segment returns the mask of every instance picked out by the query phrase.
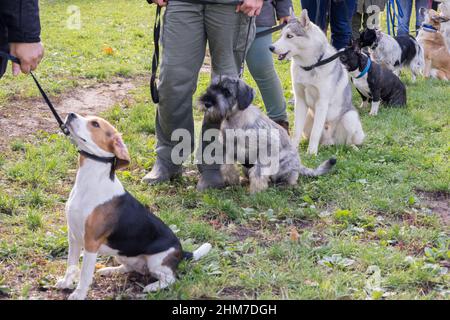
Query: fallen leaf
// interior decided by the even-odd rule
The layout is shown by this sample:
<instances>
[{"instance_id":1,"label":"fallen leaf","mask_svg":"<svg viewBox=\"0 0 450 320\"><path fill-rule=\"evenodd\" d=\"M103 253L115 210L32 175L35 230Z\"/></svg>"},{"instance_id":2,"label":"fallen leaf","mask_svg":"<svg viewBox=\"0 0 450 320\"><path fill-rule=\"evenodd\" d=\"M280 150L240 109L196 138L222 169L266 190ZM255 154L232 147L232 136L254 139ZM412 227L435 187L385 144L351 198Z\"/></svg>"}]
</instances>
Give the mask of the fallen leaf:
<instances>
[{"instance_id":1,"label":"fallen leaf","mask_svg":"<svg viewBox=\"0 0 450 320\"><path fill-rule=\"evenodd\" d=\"M97 270L100 269L107 267L106 266L100 263L96 263L95 267Z\"/></svg>"},{"instance_id":2,"label":"fallen leaf","mask_svg":"<svg viewBox=\"0 0 450 320\"><path fill-rule=\"evenodd\" d=\"M106 55L113 55L114 53L114 51L112 47L105 47L104 46L103 51Z\"/></svg>"},{"instance_id":3,"label":"fallen leaf","mask_svg":"<svg viewBox=\"0 0 450 320\"><path fill-rule=\"evenodd\" d=\"M289 234L290 234L290 240L294 242L298 240L300 236L296 228L297 227L291 227Z\"/></svg>"}]
</instances>

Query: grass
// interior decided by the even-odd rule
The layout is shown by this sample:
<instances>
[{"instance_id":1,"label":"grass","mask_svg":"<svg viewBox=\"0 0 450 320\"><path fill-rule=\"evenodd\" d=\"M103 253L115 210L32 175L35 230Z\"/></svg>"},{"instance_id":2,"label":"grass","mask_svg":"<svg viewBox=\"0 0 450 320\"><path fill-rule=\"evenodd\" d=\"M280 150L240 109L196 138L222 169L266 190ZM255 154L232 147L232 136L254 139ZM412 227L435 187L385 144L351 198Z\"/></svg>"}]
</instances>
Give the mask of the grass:
<instances>
[{"instance_id":1,"label":"grass","mask_svg":"<svg viewBox=\"0 0 450 320\"><path fill-rule=\"evenodd\" d=\"M204 241L212 242L214 250L200 262L181 264L179 280L170 289L143 296L140 291L146 280L134 275L104 279L96 278L89 298L114 299L138 298L160 299L240 298L251 299L448 299L449 231L424 195L449 194L450 171L448 166L450 109L448 83L422 79L413 84L407 74L402 77L408 88L408 105L406 109L382 108L377 118L368 116L368 110L360 110L367 140L359 150L348 147L320 147L318 158L306 156L306 144L299 151L306 166L315 166L333 154L339 159L333 174L315 179L301 178L296 188L273 187L257 195L249 195L246 186L199 193L195 191L196 175L188 175L172 183L150 188L139 181L155 160L154 106L150 101L148 87L139 87L132 92L133 106L126 108L116 105L102 115L122 132L132 157L132 165L117 175L128 190L176 230L185 247L191 250ZM67 246L64 206L73 183L76 171L76 151L65 137L40 132L30 143L15 139L0 157L0 298L64 298L66 294L50 288L64 272ZM117 76L135 77L148 72L151 47L149 31L153 9L143 1L48 1L41 1L43 33L48 55L38 74L54 96L86 82L106 81ZM0 101L37 96L30 79L23 77L17 82L3 78ZM83 25L80 31L64 29L67 5L80 5ZM287 96L290 99L289 63L275 62ZM209 80L209 74L201 74L196 95L204 90ZM104 47L114 48L114 55L105 54ZM111 259L101 258L99 264L112 264ZM201 119L200 111L195 110L197 125ZM244 79L256 86L247 73ZM360 99L355 93L354 104L359 105ZM259 95L255 104L263 105Z\"/></svg>"}]
</instances>

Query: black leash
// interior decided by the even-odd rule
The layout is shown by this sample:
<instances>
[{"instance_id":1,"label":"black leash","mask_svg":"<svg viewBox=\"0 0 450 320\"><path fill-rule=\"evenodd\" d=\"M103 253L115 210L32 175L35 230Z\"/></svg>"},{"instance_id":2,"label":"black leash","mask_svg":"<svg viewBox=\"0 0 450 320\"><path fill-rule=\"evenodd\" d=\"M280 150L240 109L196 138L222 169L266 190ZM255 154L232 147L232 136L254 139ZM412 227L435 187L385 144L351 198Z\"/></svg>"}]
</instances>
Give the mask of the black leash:
<instances>
[{"instance_id":1,"label":"black leash","mask_svg":"<svg viewBox=\"0 0 450 320\"><path fill-rule=\"evenodd\" d=\"M58 124L60 128L64 135L69 136L70 132L57 112L55 108L45 92L34 74L31 71L30 74L33 79L43 98L47 104ZM77 150L80 154L90 159L100 162L105 163L111 163L110 179L114 182L115 173L115 169L118 161L117 157L100 157L82 150ZM15 63L20 65L20 61L18 58L11 55L5 52L0 51L0 56Z\"/></svg>"},{"instance_id":2,"label":"black leash","mask_svg":"<svg viewBox=\"0 0 450 320\"><path fill-rule=\"evenodd\" d=\"M312 65L304 67L302 66L300 67L306 71L310 71L317 67L327 64L338 58L339 56L343 55L344 51L338 51L337 53L333 55L328 58L322 60L322 59L324 55L323 53L318 62Z\"/></svg>"},{"instance_id":3,"label":"black leash","mask_svg":"<svg viewBox=\"0 0 450 320\"><path fill-rule=\"evenodd\" d=\"M283 29L287 24L288 23L283 23L269 29L261 31L256 33L255 38L259 38L276 32Z\"/></svg>"},{"instance_id":4,"label":"black leash","mask_svg":"<svg viewBox=\"0 0 450 320\"><path fill-rule=\"evenodd\" d=\"M249 39L252 25L253 23L254 17L252 16L249 21L246 39L241 64L239 75L239 78L242 78L245 70L245 63L248 46Z\"/></svg>"},{"instance_id":5,"label":"black leash","mask_svg":"<svg viewBox=\"0 0 450 320\"><path fill-rule=\"evenodd\" d=\"M63 133L67 136L70 134L63 121L57 112L55 108L45 92L34 74L30 70L30 75L31 75L39 91L49 108L57 122L59 127ZM5 52L0 52L0 56L15 63L20 65L20 61L18 58L11 55Z\"/></svg>"},{"instance_id":6,"label":"black leash","mask_svg":"<svg viewBox=\"0 0 450 320\"><path fill-rule=\"evenodd\" d=\"M152 58L152 70L150 82L150 86L151 96L154 103L157 104L159 103L159 97L158 90L156 82L159 63L159 59L160 53L159 44L161 24L161 7L157 5L156 14L154 25L153 36L154 46L154 50Z\"/></svg>"}]
</instances>

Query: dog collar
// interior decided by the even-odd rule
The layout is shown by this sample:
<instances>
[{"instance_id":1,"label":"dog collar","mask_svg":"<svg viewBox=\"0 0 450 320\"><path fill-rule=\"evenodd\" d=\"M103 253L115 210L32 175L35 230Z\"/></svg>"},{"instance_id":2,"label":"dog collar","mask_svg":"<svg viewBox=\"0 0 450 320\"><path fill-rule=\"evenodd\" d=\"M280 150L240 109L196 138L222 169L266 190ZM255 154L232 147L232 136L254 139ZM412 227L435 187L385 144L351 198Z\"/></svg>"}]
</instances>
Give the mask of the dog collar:
<instances>
[{"instance_id":1,"label":"dog collar","mask_svg":"<svg viewBox=\"0 0 450 320\"><path fill-rule=\"evenodd\" d=\"M436 28L429 24L423 24L422 26L422 30L426 31L427 32L436 33L438 30Z\"/></svg>"},{"instance_id":2,"label":"dog collar","mask_svg":"<svg viewBox=\"0 0 450 320\"><path fill-rule=\"evenodd\" d=\"M323 60L322 59L324 55L324 54L321 55L317 63L314 64L306 67L300 66L303 70L308 71L310 71L317 67L327 64L331 62L336 59L343 54L343 51L338 51L337 53Z\"/></svg>"},{"instance_id":3,"label":"dog collar","mask_svg":"<svg viewBox=\"0 0 450 320\"><path fill-rule=\"evenodd\" d=\"M105 163L109 163L111 164L110 177L111 180L114 181L115 173L115 169L117 162L117 157L100 157L93 154L87 152L83 150L78 150L79 154L85 157L95 161Z\"/></svg>"},{"instance_id":4,"label":"dog collar","mask_svg":"<svg viewBox=\"0 0 450 320\"><path fill-rule=\"evenodd\" d=\"M368 59L367 63L365 67L357 77L354 78L357 79L358 79L362 77L366 74L367 74L371 67L372 63L370 57L368 57Z\"/></svg>"}]
</instances>

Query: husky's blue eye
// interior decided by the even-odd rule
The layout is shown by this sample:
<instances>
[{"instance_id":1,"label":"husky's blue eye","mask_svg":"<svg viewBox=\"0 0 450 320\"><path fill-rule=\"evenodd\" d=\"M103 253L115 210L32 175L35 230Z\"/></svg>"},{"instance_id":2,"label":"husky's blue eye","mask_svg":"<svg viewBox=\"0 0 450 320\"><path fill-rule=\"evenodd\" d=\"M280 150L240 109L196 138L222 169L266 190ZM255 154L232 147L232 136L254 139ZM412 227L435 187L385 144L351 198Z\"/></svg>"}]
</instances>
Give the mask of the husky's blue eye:
<instances>
[{"instance_id":1,"label":"husky's blue eye","mask_svg":"<svg viewBox=\"0 0 450 320\"><path fill-rule=\"evenodd\" d=\"M293 38L294 36L290 34L288 34L285 36L289 39Z\"/></svg>"}]
</instances>

